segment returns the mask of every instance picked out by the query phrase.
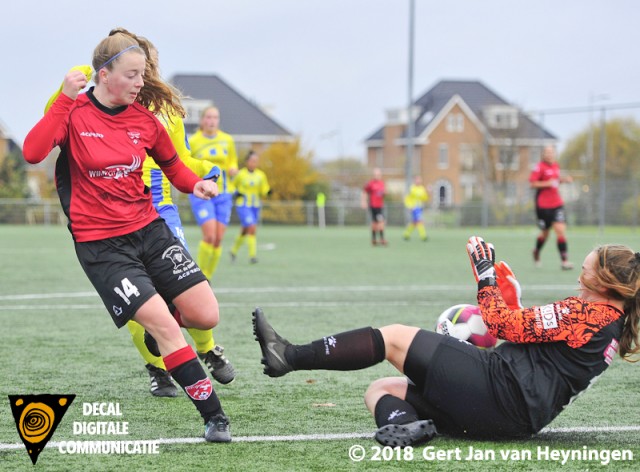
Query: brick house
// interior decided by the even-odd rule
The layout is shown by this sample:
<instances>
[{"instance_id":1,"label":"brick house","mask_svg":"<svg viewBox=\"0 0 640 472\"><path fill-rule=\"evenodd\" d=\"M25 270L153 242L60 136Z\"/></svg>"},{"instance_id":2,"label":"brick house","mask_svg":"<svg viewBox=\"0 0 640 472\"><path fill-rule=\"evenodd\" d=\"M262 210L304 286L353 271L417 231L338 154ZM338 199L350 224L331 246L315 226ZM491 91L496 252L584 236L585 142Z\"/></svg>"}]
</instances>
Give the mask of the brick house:
<instances>
[{"instance_id":1,"label":"brick house","mask_svg":"<svg viewBox=\"0 0 640 472\"><path fill-rule=\"evenodd\" d=\"M542 147L556 143L556 137L535 122L521 110L509 103L479 81L442 80L414 102L411 112L415 125L412 171L414 175L419 173L431 191L433 204L441 207L456 206L468 201L481 198L484 192L493 193L500 190L507 199L526 199L528 176L533 165L539 161ZM408 109L388 110L386 122L365 140L368 166L381 168L390 191L401 194L404 190L408 119Z\"/></svg>"}]
</instances>

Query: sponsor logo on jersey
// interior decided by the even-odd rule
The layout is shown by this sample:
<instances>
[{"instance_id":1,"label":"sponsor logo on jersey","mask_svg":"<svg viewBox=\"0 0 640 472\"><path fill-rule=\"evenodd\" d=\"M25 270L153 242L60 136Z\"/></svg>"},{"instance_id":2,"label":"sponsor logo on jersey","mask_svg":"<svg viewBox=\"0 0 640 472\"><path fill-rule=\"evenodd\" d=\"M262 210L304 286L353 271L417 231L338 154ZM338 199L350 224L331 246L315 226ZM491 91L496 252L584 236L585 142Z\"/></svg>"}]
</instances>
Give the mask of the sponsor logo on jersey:
<instances>
[{"instance_id":1,"label":"sponsor logo on jersey","mask_svg":"<svg viewBox=\"0 0 640 472\"><path fill-rule=\"evenodd\" d=\"M185 391L192 399L197 400L205 400L209 398L213 390L212 384L209 378L205 378L189 386L185 387Z\"/></svg>"},{"instance_id":2,"label":"sponsor logo on jersey","mask_svg":"<svg viewBox=\"0 0 640 472\"><path fill-rule=\"evenodd\" d=\"M554 304L550 304L539 307L538 315L543 329L553 329L558 327L558 321L556 313Z\"/></svg>"},{"instance_id":3,"label":"sponsor logo on jersey","mask_svg":"<svg viewBox=\"0 0 640 472\"><path fill-rule=\"evenodd\" d=\"M606 364L610 365L613 361L614 358L618 351L619 343L614 337L611 342L605 349L603 355L604 353L604 360Z\"/></svg>"},{"instance_id":4,"label":"sponsor logo on jersey","mask_svg":"<svg viewBox=\"0 0 640 472\"><path fill-rule=\"evenodd\" d=\"M126 177L131 173L141 167L142 159L136 155L132 155L132 163L129 165L119 164L113 165L101 170L89 170L88 173L90 178L118 179Z\"/></svg>"},{"instance_id":5,"label":"sponsor logo on jersey","mask_svg":"<svg viewBox=\"0 0 640 472\"><path fill-rule=\"evenodd\" d=\"M88 131L83 131L79 133L80 136L85 137L102 138L100 139L104 138L104 135L100 133L96 132Z\"/></svg>"},{"instance_id":6,"label":"sponsor logo on jersey","mask_svg":"<svg viewBox=\"0 0 640 472\"><path fill-rule=\"evenodd\" d=\"M128 137L132 140L134 144L138 144L141 136L141 133L138 131L127 131L127 133Z\"/></svg>"}]
</instances>

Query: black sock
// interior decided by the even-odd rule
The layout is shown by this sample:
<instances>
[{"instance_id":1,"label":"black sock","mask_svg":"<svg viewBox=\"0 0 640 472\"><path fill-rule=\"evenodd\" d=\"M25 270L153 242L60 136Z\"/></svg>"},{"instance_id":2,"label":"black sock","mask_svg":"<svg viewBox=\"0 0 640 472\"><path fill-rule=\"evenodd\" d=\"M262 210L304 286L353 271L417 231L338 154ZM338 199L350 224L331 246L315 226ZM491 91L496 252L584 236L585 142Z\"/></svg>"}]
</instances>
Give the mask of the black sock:
<instances>
[{"instance_id":1,"label":"black sock","mask_svg":"<svg viewBox=\"0 0 640 472\"><path fill-rule=\"evenodd\" d=\"M385 231L381 230L379 231L380 239L380 240L384 240L384 232Z\"/></svg>"},{"instance_id":2,"label":"black sock","mask_svg":"<svg viewBox=\"0 0 640 472\"><path fill-rule=\"evenodd\" d=\"M376 231L372 230L371 232L372 236L372 241L374 241L375 243L376 239Z\"/></svg>"},{"instance_id":3,"label":"black sock","mask_svg":"<svg viewBox=\"0 0 640 472\"><path fill-rule=\"evenodd\" d=\"M562 262L567 260L567 254L568 248L567 243L565 239L558 239L557 244L558 250L560 254Z\"/></svg>"},{"instance_id":4,"label":"black sock","mask_svg":"<svg viewBox=\"0 0 640 472\"><path fill-rule=\"evenodd\" d=\"M381 427L390 424L405 424L413 422L419 419L417 412L413 406L406 401L394 396L390 394L387 394L380 398L375 407L374 415L377 427Z\"/></svg>"},{"instance_id":5,"label":"black sock","mask_svg":"<svg viewBox=\"0 0 640 472\"><path fill-rule=\"evenodd\" d=\"M198 410L206 423L209 418L218 414L224 414L219 400L211 382L198 360L191 346L187 346L164 357L165 366L171 375L187 394Z\"/></svg>"},{"instance_id":6,"label":"black sock","mask_svg":"<svg viewBox=\"0 0 640 472\"><path fill-rule=\"evenodd\" d=\"M383 337L378 329L368 327L358 329L329 336L305 345L291 345L286 348L285 355L287 360L295 370L311 370L318 369L347 371L360 369L372 366L385 359L385 350Z\"/></svg>"},{"instance_id":7,"label":"black sock","mask_svg":"<svg viewBox=\"0 0 640 472\"><path fill-rule=\"evenodd\" d=\"M536 244L535 248L536 252L540 252L546 241L546 239L541 237L538 237L536 240Z\"/></svg>"}]
</instances>

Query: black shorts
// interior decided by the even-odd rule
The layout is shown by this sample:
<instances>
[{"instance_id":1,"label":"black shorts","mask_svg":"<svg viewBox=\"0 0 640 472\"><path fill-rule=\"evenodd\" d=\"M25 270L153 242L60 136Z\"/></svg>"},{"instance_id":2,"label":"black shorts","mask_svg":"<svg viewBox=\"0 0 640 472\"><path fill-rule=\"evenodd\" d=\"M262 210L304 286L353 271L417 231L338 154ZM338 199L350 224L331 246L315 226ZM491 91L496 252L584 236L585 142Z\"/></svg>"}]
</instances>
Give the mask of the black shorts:
<instances>
[{"instance_id":1,"label":"black shorts","mask_svg":"<svg viewBox=\"0 0 640 472\"><path fill-rule=\"evenodd\" d=\"M163 219L158 218L144 228L126 235L91 242L75 243L77 257L88 278L94 286L117 327L121 327L131 320L139 308L154 295L158 293L168 302L191 287L207 279L184 246L172 233Z\"/></svg>"},{"instance_id":2,"label":"black shorts","mask_svg":"<svg viewBox=\"0 0 640 472\"><path fill-rule=\"evenodd\" d=\"M383 208L378 208L370 207L371 214L373 223L374 222L382 222L384 221Z\"/></svg>"},{"instance_id":3,"label":"black shorts","mask_svg":"<svg viewBox=\"0 0 640 472\"><path fill-rule=\"evenodd\" d=\"M537 224L541 230L545 230L551 228L554 222L562 223L566 223L566 216L565 211L563 206L549 209L540 208L536 208Z\"/></svg>"},{"instance_id":4,"label":"black shorts","mask_svg":"<svg viewBox=\"0 0 640 472\"><path fill-rule=\"evenodd\" d=\"M514 438L526 437L532 434L530 426L508 415L503 409L494 392L491 371L490 352L481 349L452 337L422 330L417 334L408 351L404 369L410 381L406 400L415 407L421 419L432 419L440 432L450 435L489 439Z\"/></svg>"}]
</instances>

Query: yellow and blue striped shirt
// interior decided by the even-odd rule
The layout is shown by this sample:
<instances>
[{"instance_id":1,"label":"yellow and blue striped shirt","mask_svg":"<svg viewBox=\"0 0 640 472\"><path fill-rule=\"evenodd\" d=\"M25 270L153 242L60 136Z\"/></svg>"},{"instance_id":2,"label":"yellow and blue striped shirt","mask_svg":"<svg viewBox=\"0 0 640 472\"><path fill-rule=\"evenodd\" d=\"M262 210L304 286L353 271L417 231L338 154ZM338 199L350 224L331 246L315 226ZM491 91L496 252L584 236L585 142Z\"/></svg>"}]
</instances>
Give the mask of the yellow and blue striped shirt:
<instances>
[{"instance_id":1,"label":"yellow and blue striped shirt","mask_svg":"<svg viewBox=\"0 0 640 472\"><path fill-rule=\"evenodd\" d=\"M409 193L405 196L404 200L405 208L410 209L421 208L425 202L427 202L429 198L427 191L423 185L419 185L413 184L410 188Z\"/></svg>"},{"instance_id":2,"label":"yellow and blue striped shirt","mask_svg":"<svg viewBox=\"0 0 640 472\"><path fill-rule=\"evenodd\" d=\"M238 160L234 141L231 135L219 130L215 137L205 136L200 129L189 138L189 144L191 148L191 155L197 159L210 162L221 169L221 176L217 182L220 194L227 193L234 193L234 188L229 173L230 169L238 170Z\"/></svg>"},{"instance_id":3,"label":"yellow and blue striped shirt","mask_svg":"<svg viewBox=\"0 0 640 472\"><path fill-rule=\"evenodd\" d=\"M252 173L245 167L240 170L233 180L236 191L240 194L235 201L236 206L259 208L261 205L261 198L265 196L269 193L270 188L266 174L261 169L255 169Z\"/></svg>"},{"instance_id":4,"label":"yellow and blue striped shirt","mask_svg":"<svg viewBox=\"0 0 640 472\"><path fill-rule=\"evenodd\" d=\"M168 133L180 159L197 175L202 177L208 173L214 165L211 163L193 158L187 144L184 123L180 116L173 114L169 117L162 115L155 115L163 124ZM171 193L171 183L152 158L148 157L144 161L142 169L143 172L142 177L145 184L151 191L154 207L173 204Z\"/></svg>"}]
</instances>

